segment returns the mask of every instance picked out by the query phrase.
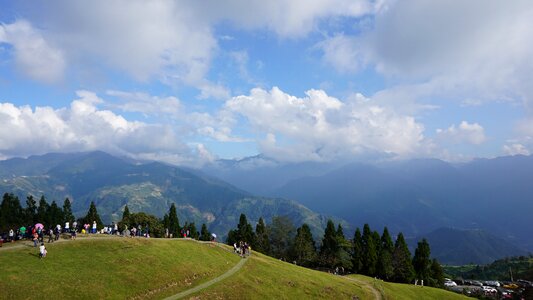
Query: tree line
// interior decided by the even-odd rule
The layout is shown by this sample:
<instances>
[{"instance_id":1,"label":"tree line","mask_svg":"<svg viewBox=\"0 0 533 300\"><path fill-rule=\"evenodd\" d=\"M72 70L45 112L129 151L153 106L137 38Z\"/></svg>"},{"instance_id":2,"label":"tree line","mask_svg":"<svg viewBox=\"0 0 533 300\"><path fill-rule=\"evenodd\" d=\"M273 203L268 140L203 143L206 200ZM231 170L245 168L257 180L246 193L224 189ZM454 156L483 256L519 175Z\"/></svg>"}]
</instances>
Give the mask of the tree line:
<instances>
[{"instance_id":1,"label":"tree line","mask_svg":"<svg viewBox=\"0 0 533 300\"><path fill-rule=\"evenodd\" d=\"M306 267L332 270L339 268L343 269L347 272L356 273L379 278L388 281L403 283L411 283L415 280L424 280L424 284L437 287L442 287L444 282L443 270L437 260L430 258L430 247L426 239L420 240L412 257L402 233L398 234L394 242L386 226L381 234L371 230L369 225L365 224L362 231L357 228L352 239L346 239L341 224L335 225L332 220L328 220L320 245L318 246L313 237L310 228L306 223L296 229L289 217L283 216L277 216L272 218L271 224L266 225L263 218L260 218L254 230L244 214L241 214L237 228L230 230L227 237L227 243L231 245L240 241L246 241L251 245L253 250Z\"/></svg>"},{"instance_id":2,"label":"tree line","mask_svg":"<svg viewBox=\"0 0 533 300\"><path fill-rule=\"evenodd\" d=\"M44 224L45 228L49 228L54 227L58 224L62 226L67 222L74 223L72 222L77 221L79 229L85 224L91 224L96 221L98 231L105 227L97 211L95 203L91 202L86 215L80 218L76 219L73 214L70 200L66 197L61 208L54 200L49 204L43 194L38 203L32 195L27 196L26 201L26 207L22 207L20 200L17 196L12 193L5 193L0 204L0 234L8 232L11 229L16 230L22 226L32 226L38 223ZM182 227L180 225L175 204L171 204L168 213L161 219L153 215L147 214L143 212L131 213L127 205L125 206L122 218L118 225L120 231L135 226L142 226L143 230L148 227L150 231L150 236L155 237L165 237L168 228L169 236L176 237L183 237L183 231L188 232L187 236L196 239L207 241L211 240L211 234L207 228L207 224L203 223L199 233L194 222L186 222Z\"/></svg>"}]
</instances>

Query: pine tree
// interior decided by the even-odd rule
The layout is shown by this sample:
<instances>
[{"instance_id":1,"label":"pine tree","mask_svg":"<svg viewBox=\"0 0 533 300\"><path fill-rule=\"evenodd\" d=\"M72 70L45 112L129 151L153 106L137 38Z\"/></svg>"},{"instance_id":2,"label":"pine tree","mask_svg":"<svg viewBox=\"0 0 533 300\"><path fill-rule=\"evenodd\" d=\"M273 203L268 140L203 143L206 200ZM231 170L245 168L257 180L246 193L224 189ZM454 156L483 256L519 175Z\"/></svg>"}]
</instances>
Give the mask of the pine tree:
<instances>
[{"instance_id":1,"label":"pine tree","mask_svg":"<svg viewBox=\"0 0 533 300\"><path fill-rule=\"evenodd\" d=\"M356 227L352 244L352 269L354 273L359 273L363 272L363 261L364 251L363 242L360 229Z\"/></svg>"},{"instance_id":2,"label":"pine tree","mask_svg":"<svg viewBox=\"0 0 533 300\"><path fill-rule=\"evenodd\" d=\"M413 266L411 260L411 255L404 238L402 233L399 233L395 243L394 248L392 260L393 266L393 281L403 283L409 283L413 280L414 276L414 271Z\"/></svg>"},{"instance_id":3,"label":"pine tree","mask_svg":"<svg viewBox=\"0 0 533 300\"><path fill-rule=\"evenodd\" d=\"M206 224L204 223L203 223L201 228L200 239L202 241L210 241L211 237L211 235L207 228Z\"/></svg>"},{"instance_id":4,"label":"pine tree","mask_svg":"<svg viewBox=\"0 0 533 300\"><path fill-rule=\"evenodd\" d=\"M53 224L59 225L63 226L63 219L64 221L63 211L59 207L55 201L52 201L51 205L48 208L47 214L49 219L50 225L53 226Z\"/></svg>"},{"instance_id":5,"label":"pine tree","mask_svg":"<svg viewBox=\"0 0 533 300\"><path fill-rule=\"evenodd\" d=\"M307 267L311 267L315 264L317 256L315 243L313 239L312 234L308 225L304 223L297 231L292 247L292 256L298 265Z\"/></svg>"},{"instance_id":6,"label":"pine tree","mask_svg":"<svg viewBox=\"0 0 533 300\"><path fill-rule=\"evenodd\" d=\"M4 193L2 202L0 205L1 208L0 213L0 231L7 231L13 229L19 228L20 225L23 224L25 217L18 197L11 193Z\"/></svg>"},{"instance_id":7,"label":"pine tree","mask_svg":"<svg viewBox=\"0 0 533 300\"><path fill-rule=\"evenodd\" d=\"M272 218L272 222L268 229L269 233L269 237L272 257L273 256L277 258L283 259L287 261L290 257L290 250L296 233L296 229L292 221L289 217L285 216L276 216Z\"/></svg>"},{"instance_id":8,"label":"pine tree","mask_svg":"<svg viewBox=\"0 0 533 300\"><path fill-rule=\"evenodd\" d=\"M39 205L37 209L37 218L36 223L39 222L44 224L47 226L54 226L55 224L52 225L47 215L48 209L49 204L47 202L44 196L45 195L42 195L39 201Z\"/></svg>"},{"instance_id":9,"label":"pine tree","mask_svg":"<svg viewBox=\"0 0 533 300\"><path fill-rule=\"evenodd\" d=\"M374 276L376 275L378 255L373 232L370 229L369 225L365 224L363 228L363 233L362 237L363 241L363 266L364 274L370 276Z\"/></svg>"},{"instance_id":10,"label":"pine tree","mask_svg":"<svg viewBox=\"0 0 533 300\"><path fill-rule=\"evenodd\" d=\"M252 226L248 222L245 214L241 213L239 220L239 223L237 227L237 236L240 242L241 241L246 242L249 244L253 245L255 242L255 235Z\"/></svg>"},{"instance_id":11,"label":"pine tree","mask_svg":"<svg viewBox=\"0 0 533 300\"><path fill-rule=\"evenodd\" d=\"M323 266L328 267L334 267L337 261L336 256L339 249L339 242L336 230L333 222L330 218L327 223L322 241L322 245L320 249L320 262Z\"/></svg>"},{"instance_id":12,"label":"pine tree","mask_svg":"<svg viewBox=\"0 0 533 300\"><path fill-rule=\"evenodd\" d=\"M191 222L189 226L189 237L193 239L198 239L199 237L199 233L194 222Z\"/></svg>"},{"instance_id":13,"label":"pine tree","mask_svg":"<svg viewBox=\"0 0 533 300\"><path fill-rule=\"evenodd\" d=\"M72 212L71 203L69 199L70 198L66 198L63 205L63 222L68 222L72 223L75 219L75 218Z\"/></svg>"},{"instance_id":14,"label":"pine tree","mask_svg":"<svg viewBox=\"0 0 533 300\"><path fill-rule=\"evenodd\" d=\"M418 242L417 248L415 249L415 253L413 259L413 265L416 276L416 278L420 280L424 280L425 282L429 282L430 276L431 259L430 258L430 248L428 243L426 239L422 239L422 241Z\"/></svg>"},{"instance_id":15,"label":"pine tree","mask_svg":"<svg viewBox=\"0 0 533 300\"><path fill-rule=\"evenodd\" d=\"M381 278L385 280L390 280L393 276L392 255L394 248L394 244L393 246L392 240L388 231L387 227L385 227L380 241L381 243L380 251L378 256L377 275Z\"/></svg>"},{"instance_id":16,"label":"pine tree","mask_svg":"<svg viewBox=\"0 0 533 300\"><path fill-rule=\"evenodd\" d=\"M37 218L37 205L36 201L33 196L34 195L29 195L26 200L26 208L24 209L26 225L32 225L36 224Z\"/></svg>"},{"instance_id":17,"label":"pine tree","mask_svg":"<svg viewBox=\"0 0 533 300\"><path fill-rule=\"evenodd\" d=\"M179 221L176 208L175 203L172 203L170 207L168 215L169 223L169 233L174 237L180 237L180 228Z\"/></svg>"},{"instance_id":18,"label":"pine tree","mask_svg":"<svg viewBox=\"0 0 533 300\"><path fill-rule=\"evenodd\" d=\"M92 200L87 214L84 222L90 224L92 227L92 224L95 220L97 224L97 230L99 230L103 228L103 223L101 220L99 215L98 214L97 209L93 201Z\"/></svg>"},{"instance_id":19,"label":"pine tree","mask_svg":"<svg viewBox=\"0 0 533 300\"><path fill-rule=\"evenodd\" d=\"M437 260L433 259L431 263L430 270L431 276L429 284L434 287L439 287L439 288L444 286L444 272L441 266Z\"/></svg>"},{"instance_id":20,"label":"pine tree","mask_svg":"<svg viewBox=\"0 0 533 300\"><path fill-rule=\"evenodd\" d=\"M271 249L270 248L269 238L267 228L262 217L260 217L255 229L255 235L256 239L254 244L252 246L254 250L260 252L264 254L270 254Z\"/></svg>"}]
</instances>

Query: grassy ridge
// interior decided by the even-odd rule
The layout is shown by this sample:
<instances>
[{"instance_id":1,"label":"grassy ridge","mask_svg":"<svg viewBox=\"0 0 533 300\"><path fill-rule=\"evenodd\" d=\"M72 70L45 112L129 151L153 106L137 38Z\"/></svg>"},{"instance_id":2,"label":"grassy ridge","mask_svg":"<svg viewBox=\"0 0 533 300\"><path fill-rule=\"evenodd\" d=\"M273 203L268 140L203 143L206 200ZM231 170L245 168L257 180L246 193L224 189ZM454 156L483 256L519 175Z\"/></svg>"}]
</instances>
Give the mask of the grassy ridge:
<instances>
[{"instance_id":1,"label":"grassy ridge","mask_svg":"<svg viewBox=\"0 0 533 300\"><path fill-rule=\"evenodd\" d=\"M385 300L400 300L423 299L440 299L444 300L463 299L472 299L465 296L444 290L430 287L424 287L411 285L386 282L361 275L352 275L348 276L361 281L364 281L370 284L380 292Z\"/></svg>"},{"instance_id":2,"label":"grassy ridge","mask_svg":"<svg viewBox=\"0 0 533 300\"><path fill-rule=\"evenodd\" d=\"M373 299L372 290L358 285L341 277L322 272L312 270L276 260L258 253L254 253L244 267L232 277L214 286L196 294L196 299L227 299L231 298L242 299L363 299Z\"/></svg>"},{"instance_id":3,"label":"grassy ridge","mask_svg":"<svg viewBox=\"0 0 533 300\"><path fill-rule=\"evenodd\" d=\"M238 262L239 258L219 248L189 241L175 240L133 239L114 238L110 239L77 240L47 245L49 256L41 260L37 256L39 250L29 247L0 251L0 284L1 298L16 299L34 298L47 299L122 299L143 296L143 298L160 297L180 292L217 276L228 270Z\"/></svg>"}]
</instances>

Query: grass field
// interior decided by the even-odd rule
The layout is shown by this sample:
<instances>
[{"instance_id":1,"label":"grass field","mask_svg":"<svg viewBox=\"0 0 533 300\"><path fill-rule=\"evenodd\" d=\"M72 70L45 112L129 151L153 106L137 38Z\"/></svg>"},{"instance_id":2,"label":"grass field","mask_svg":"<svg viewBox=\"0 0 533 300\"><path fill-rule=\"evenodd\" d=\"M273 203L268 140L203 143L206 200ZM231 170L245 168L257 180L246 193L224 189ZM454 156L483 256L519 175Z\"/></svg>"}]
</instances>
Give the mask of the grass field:
<instances>
[{"instance_id":1,"label":"grass field","mask_svg":"<svg viewBox=\"0 0 533 300\"><path fill-rule=\"evenodd\" d=\"M400 300L423 299L436 299L449 300L456 299L473 299L462 295L441 289L403 284L385 282L361 275L350 275L350 277L369 283L382 294L383 299L388 300Z\"/></svg>"},{"instance_id":2,"label":"grass field","mask_svg":"<svg viewBox=\"0 0 533 300\"><path fill-rule=\"evenodd\" d=\"M37 248L26 246L0 250L0 299L160 299L182 292L218 277L235 266L242 258L221 247L184 240L152 239L127 239L117 238L80 239L47 245L49 256L39 260ZM461 299L461 296L442 290L379 282L375 284L371 278L360 276L345 278L288 264L255 252L235 274L215 284L188 297L195 299L374 299L377 295L384 299Z\"/></svg>"}]
</instances>

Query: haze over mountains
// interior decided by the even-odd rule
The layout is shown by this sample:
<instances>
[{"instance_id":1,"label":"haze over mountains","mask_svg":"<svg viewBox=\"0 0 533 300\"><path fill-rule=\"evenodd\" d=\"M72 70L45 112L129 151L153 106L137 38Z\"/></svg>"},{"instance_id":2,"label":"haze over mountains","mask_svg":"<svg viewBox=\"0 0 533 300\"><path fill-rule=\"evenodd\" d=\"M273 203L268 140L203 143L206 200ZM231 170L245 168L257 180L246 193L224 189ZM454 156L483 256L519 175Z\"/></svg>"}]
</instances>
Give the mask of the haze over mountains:
<instances>
[{"instance_id":1,"label":"haze over mountains","mask_svg":"<svg viewBox=\"0 0 533 300\"><path fill-rule=\"evenodd\" d=\"M262 157L256 158L258 167L251 168L252 158L231 163L226 162L215 167L205 168L207 172L249 192L295 200L316 211L339 216L357 227L369 222L374 227L388 226L392 232L402 231L406 235L416 237L442 227L450 227L472 229L483 229L529 250L533 249L533 198L533 156L518 155L491 159L480 159L464 164L454 165L437 159L422 159L373 165L354 163L339 167L333 164L307 163L282 165L271 162ZM251 182L261 183L254 186Z\"/></svg>"}]
</instances>

